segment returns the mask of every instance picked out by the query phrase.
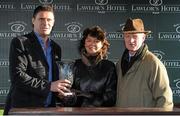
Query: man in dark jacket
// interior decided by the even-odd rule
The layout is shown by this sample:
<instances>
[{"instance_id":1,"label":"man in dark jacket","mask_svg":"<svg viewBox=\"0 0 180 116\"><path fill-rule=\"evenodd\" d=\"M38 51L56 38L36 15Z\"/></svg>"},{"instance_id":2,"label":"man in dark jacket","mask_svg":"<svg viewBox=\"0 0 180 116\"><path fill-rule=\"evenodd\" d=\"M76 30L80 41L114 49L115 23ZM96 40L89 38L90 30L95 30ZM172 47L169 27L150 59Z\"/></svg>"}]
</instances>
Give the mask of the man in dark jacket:
<instances>
[{"instance_id":1,"label":"man in dark jacket","mask_svg":"<svg viewBox=\"0 0 180 116\"><path fill-rule=\"evenodd\" d=\"M33 18L32 16L33 31L29 34L14 38L11 42L10 49L9 59L10 65L9 67L11 83L10 91L7 97L7 99L4 114L8 114L9 108L26 107L54 107L56 104L56 94L64 96L64 93L70 85L70 82L66 80L58 80L58 73L57 69L56 62L61 60L61 47L52 40L49 37L55 21L53 7L45 5L43 6L38 6L34 11Z\"/></svg>"}]
</instances>

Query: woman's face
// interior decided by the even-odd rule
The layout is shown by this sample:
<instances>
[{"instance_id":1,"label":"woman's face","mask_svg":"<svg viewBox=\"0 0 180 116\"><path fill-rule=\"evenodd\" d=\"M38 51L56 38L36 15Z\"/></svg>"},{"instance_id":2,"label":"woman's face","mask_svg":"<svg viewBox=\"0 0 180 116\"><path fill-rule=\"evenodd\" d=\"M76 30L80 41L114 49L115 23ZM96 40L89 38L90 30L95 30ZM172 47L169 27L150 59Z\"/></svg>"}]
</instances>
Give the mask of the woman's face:
<instances>
[{"instance_id":1,"label":"woman's face","mask_svg":"<svg viewBox=\"0 0 180 116\"><path fill-rule=\"evenodd\" d=\"M93 37L88 35L86 39L85 40L85 48L88 54L94 56L92 55L96 55L96 53L98 53L101 49L103 45L103 43L95 37Z\"/></svg>"}]
</instances>

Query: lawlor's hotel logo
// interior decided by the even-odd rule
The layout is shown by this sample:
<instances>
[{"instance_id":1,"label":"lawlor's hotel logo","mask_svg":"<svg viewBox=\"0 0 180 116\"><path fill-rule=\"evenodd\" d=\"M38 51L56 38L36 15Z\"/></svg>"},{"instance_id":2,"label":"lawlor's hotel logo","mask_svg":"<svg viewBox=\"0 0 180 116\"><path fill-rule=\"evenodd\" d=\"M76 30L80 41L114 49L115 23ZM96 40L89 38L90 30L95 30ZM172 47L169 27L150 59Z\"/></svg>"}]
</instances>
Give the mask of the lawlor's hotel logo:
<instances>
[{"instance_id":1,"label":"lawlor's hotel logo","mask_svg":"<svg viewBox=\"0 0 180 116\"><path fill-rule=\"evenodd\" d=\"M125 4L109 4L109 1L107 0L94 0L94 3L90 4L77 4L77 11L80 12L95 12L99 13L114 12L126 12L127 10L127 5Z\"/></svg>"},{"instance_id":2,"label":"lawlor's hotel logo","mask_svg":"<svg viewBox=\"0 0 180 116\"><path fill-rule=\"evenodd\" d=\"M14 32L23 32L25 30L25 26L27 26L27 24L23 22L19 21L15 21L17 22L13 22L9 23L11 31Z\"/></svg>"},{"instance_id":3,"label":"lawlor's hotel logo","mask_svg":"<svg viewBox=\"0 0 180 116\"><path fill-rule=\"evenodd\" d=\"M71 33L77 33L81 30L81 26L77 23L72 23L70 24L66 24L67 26L67 31Z\"/></svg>"},{"instance_id":4,"label":"lawlor's hotel logo","mask_svg":"<svg viewBox=\"0 0 180 116\"><path fill-rule=\"evenodd\" d=\"M180 34L180 24L174 24L175 29L178 34Z\"/></svg>"},{"instance_id":5,"label":"lawlor's hotel logo","mask_svg":"<svg viewBox=\"0 0 180 116\"><path fill-rule=\"evenodd\" d=\"M38 1L42 4L52 4L53 2L53 0L40 0Z\"/></svg>"},{"instance_id":6,"label":"lawlor's hotel logo","mask_svg":"<svg viewBox=\"0 0 180 116\"><path fill-rule=\"evenodd\" d=\"M108 31L106 35L108 40L123 40L123 35L122 31L124 27L125 23L121 23L123 24L119 24L119 26L116 32L112 32ZM146 41L151 41L153 38L151 33L149 34L148 34L146 38L147 38Z\"/></svg>"},{"instance_id":7,"label":"lawlor's hotel logo","mask_svg":"<svg viewBox=\"0 0 180 116\"><path fill-rule=\"evenodd\" d=\"M16 9L14 3L2 2L0 2L0 10L12 10Z\"/></svg>"},{"instance_id":8,"label":"lawlor's hotel logo","mask_svg":"<svg viewBox=\"0 0 180 116\"><path fill-rule=\"evenodd\" d=\"M178 79L173 80L173 84L176 86L172 87L173 96L180 97L180 78L176 78Z\"/></svg>"},{"instance_id":9,"label":"lawlor's hotel logo","mask_svg":"<svg viewBox=\"0 0 180 116\"><path fill-rule=\"evenodd\" d=\"M174 81L174 82L177 88L180 89L180 78L175 80Z\"/></svg>"},{"instance_id":10,"label":"lawlor's hotel logo","mask_svg":"<svg viewBox=\"0 0 180 116\"><path fill-rule=\"evenodd\" d=\"M163 58L167 56L166 55L163 51L155 50L153 51L152 51L162 62L165 66L167 68L180 68L180 60L173 60L175 59L167 60Z\"/></svg>"},{"instance_id":11,"label":"lawlor's hotel logo","mask_svg":"<svg viewBox=\"0 0 180 116\"><path fill-rule=\"evenodd\" d=\"M8 23L9 28L8 32L7 30L3 31L4 30L0 31L0 39L11 39L18 36L23 34L27 34L28 32L25 31L27 24L25 22L21 21L16 21Z\"/></svg>"},{"instance_id":12,"label":"lawlor's hotel logo","mask_svg":"<svg viewBox=\"0 0 180 116\"><path fill-rule=\"evenodd\" d=\"M155 6L161 6L163 2L162 0L149 0L150 5L157 7Z\"/></svg>"},{"instance_id":13,"label":"lawlor's hotel logo","mask_svg":"<svg viewBox=\"0 0 180 116\"><path fill-rule=\"evenodd\" d=\"M60 3L57 4L56 2L55 4L53 0L39 0L39 3L42 4L51 4L56 11L71 11L71 9L72 9L70 4L66 4ZM38 5L39 7L39 4L31 3L33 2L29 3L26 2L22 3L21 2L20 9L25 10L29 10L27 11L31 10L29 11L34 10Z\"/></svg>"},{"instance_id":14,"label":"lawlor's hotel logo","mask_svg":"<svg viewBox=\"0 0 180 116\"><path fill-rule=\"evenodd\" d=\"M180 41L180 24L174 24L173 27L175 30L174 32L159 32L158 34L158 38L159 40L168 41Z\"/></svg>"},{"instance_id":15,"label":"lawlor's hotel logo","mask_svg":"<svg viewBox=\"0 0 180 116\"><path fill-rule=\"evenodd\" d=\"M108 4L108 0L95 0L95 3L98 5L107 5Z\"/></svg>"},{"instance_id":16,"label":"lawlor's hotel logo","mask_svg":"<svg viewBox=\"0 0 180 116\"><path fill-rule=\"evenodd\" d=\"M154 50L153 52L162 62L163 58L163 56L166 54L163 52L158 50Z\"/></svg>"},{"instance_id":17,"label":"lawlor's hotel logo","mask_svg":"<svg viewBox=\"0 0 180 116\"><path fill-rule=\"evenodd\" d=\"M81 23L75 22L69 22L71 23L66 23L65 26L66 30L64 31L53 31L52 36L53 38L57 39L72 40L72 41L75 40L73 41L78 40L82 37L82 35L81 30L83 26Z\"/></svg>"},{"instance_id":18,"label":"lawlor's hotel logo","mask_svg":"<svg viewBox=\"0 0 180 116\"><path fill-rule=\"evenodd\" d=\"M168 4L170 3L166 4L162 1L164 0L149 0L149 3L145 4L132 4L132 5L131 9L133 13L151 13L155 14L164 13L180 13L180 5L174 4Z\"/></svg>"}]
</instances>

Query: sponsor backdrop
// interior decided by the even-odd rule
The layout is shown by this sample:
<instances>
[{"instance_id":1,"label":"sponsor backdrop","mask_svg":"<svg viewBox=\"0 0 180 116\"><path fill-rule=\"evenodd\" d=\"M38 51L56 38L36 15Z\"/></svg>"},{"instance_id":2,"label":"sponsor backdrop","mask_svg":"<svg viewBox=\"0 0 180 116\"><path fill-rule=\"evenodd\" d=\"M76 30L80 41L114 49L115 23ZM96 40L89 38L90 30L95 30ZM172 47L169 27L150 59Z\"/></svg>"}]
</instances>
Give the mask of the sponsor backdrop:
<instances>
[{"instance_id":1,"label":"sponsor backdrop","mask_svg":"<svg viewBox=\"0 0 180 116\"><path fill-rule=\"evenodd\" d=\"M3 105L6 97L8 93L10 84L8 68L9 62L8 60L9 56L9 51L10 41L15 37L22 34L25 34L32 31L32 27L31 20L33 11L38 5L43 4L52 4L55 10L56 20L55 26L53 30L51 38L58 42L58 43L62 48L62 56L63 60L80 58L77 51L77 46L80 38L82 37L82 33L85 28L97 25L105 29L107 33L107 37L111 44L109 52L109 59L117 63L118 58L121 56L124 49L123 40L121 31L120 31L128 17L136 18L139 17L143 19L147 30L151 30L153 32L148 36L146 41L149 45L149 49L163 62L167 69L169 76L170 80L170 84L173 91L174 103L180 103L180 55L178 49L180 45L180 0L0 0L0 68L0 105Z\"/></svg>"}]
</instances>

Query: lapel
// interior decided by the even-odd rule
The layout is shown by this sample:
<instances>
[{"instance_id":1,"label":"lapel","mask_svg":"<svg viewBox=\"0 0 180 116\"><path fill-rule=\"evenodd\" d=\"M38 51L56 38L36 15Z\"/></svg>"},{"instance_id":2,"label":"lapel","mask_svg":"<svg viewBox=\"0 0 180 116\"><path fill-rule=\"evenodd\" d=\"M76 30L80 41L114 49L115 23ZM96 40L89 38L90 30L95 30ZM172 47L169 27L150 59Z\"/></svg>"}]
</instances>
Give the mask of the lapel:
<instances>
[{"instance_id":1,"label":"lapel","mask_svg":"<svg viewBox=\"0 0 180 116\"><path fill-rule=\"evenodd\" d=\"M52 70L53 74L52 74L54 78L53 77L53 81L60 79L58 78L59 76L59 74L58 71L59 73L58 68L56 64L56 61L60 61L61 59L61 57L57 54L59 53L57 53L59 49L56 49L55 44L53 40L51 40L52 56L52 62L53 66L52 64Z\"/></svg>"},{"instance_id":2,"label":"lapel","mask_svg":"<svg viewBox=\"0 0 180 116\"><path fill-rule=\"evenodd\" d=\"M42 59L48 68L48 64L45 56L42 48L40 44L37 39L38 39L34 33L35 32L31 32L30 35L29 39L30 39L32 47L30 48L33 52L34 53L41 58L41 61Z\"/></svg>"},{"instance_id":3,"label":"lapel","mask_svg":"<svg viewBox=\"0 0 180 116\"><path fill-rule=\"evenodd\" d=\"M143 65L142 63L145 57L147 52L149 51L147 50L145 54L144 52L144 54L141 59L142 60L139 60L135 61L131 68L129 69L127 73L131 73L132 72L137 71L140 66Z\"/></svg>"},{"instance_id":4,"label":"lapel","mask_svg":"<svg viewBox=\"0 0 180 116\"><path fill-rule=\"evenodd\" d=\"M51 41L51 47L52 49L51 49L52 51L51 51L51 54L52 54L52 64L54 64L56 60L55 60L55 56L57 55L55 54L55 48L54 48L53 41ZM55 68L53 67L53 68ZM53 65L54 66L54 65Z\"/></svg>"},{"instance_id":5,"label":"lapel","mask_svg":"<svg viewBox=\"0 0 180 116\"><path fill-rule=\"evenodd\" d=\"M61 61L61 48L58 48L56 44L52 39L51 41L52 55L53 62L54 61Z\"/></svg>"},{"instance_id":6,"label":"lapel","mask_svg":"<svg viewBox=\"0 0 180 116\"><path fill-rule=\"evenodd\" d=\"M138 61L135 61L131 68L128 70L127 74L133 72L138 69L138 68L140 65L142 61L140 60L136 60Z\"/></svg>"}]
</instances>

